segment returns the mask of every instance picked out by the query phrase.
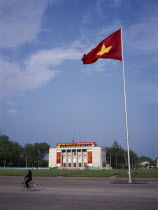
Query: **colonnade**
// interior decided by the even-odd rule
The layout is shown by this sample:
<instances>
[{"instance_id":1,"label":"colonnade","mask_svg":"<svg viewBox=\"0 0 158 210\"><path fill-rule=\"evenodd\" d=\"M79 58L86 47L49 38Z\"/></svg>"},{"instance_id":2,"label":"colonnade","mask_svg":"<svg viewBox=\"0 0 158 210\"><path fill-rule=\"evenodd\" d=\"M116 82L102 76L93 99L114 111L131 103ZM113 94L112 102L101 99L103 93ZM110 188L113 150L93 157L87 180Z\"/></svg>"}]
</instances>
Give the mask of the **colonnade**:
<instances>
[{"instance_id":1,"label":"colonnade","mask_svg":"<svg viewBox=\"0 0 158 210\"><path fill-rule=\"evenodd\" d=\"M62 151L61 149L61 167L84 167L86 166L88 161L87 160L87 149L70 149L70 148L66 150L65 147Z\"/></svg>"}]
</instances>

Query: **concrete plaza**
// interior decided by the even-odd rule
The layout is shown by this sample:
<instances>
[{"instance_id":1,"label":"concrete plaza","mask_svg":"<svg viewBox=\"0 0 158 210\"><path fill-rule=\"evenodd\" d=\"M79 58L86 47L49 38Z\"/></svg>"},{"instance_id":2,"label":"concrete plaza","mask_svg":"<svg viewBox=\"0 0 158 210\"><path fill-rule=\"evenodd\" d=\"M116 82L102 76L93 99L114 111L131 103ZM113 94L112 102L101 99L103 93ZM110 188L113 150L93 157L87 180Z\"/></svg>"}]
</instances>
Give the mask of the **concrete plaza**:
<instances>
[{"instance_id":1,"label":"concrete plaza","mask_svg":"<svg viewBox=\"0 0 158 210\"><path fill-rule=\"evenodd\" d=\"M37 191L20 191L17 186L22 179L21 177L0 177L0 210L28 210L26 209L34 210L77 210L102 210L106 209L110 210L114 209L121 210L148 210L146 209L154 210L158 210L158 181L151 181L147 184L111 184L111 180L107 178L72 178L56 177L52 178L46 177L35 177L34 181L37 186Z\"/></svg>"}]
</instances>

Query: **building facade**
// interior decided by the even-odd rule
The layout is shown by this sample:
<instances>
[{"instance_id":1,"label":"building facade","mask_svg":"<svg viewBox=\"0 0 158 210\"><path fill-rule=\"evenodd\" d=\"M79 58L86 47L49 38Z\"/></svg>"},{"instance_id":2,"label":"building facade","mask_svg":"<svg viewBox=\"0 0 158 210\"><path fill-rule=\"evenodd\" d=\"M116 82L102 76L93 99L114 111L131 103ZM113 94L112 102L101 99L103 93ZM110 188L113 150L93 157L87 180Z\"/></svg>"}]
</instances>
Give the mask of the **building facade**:
<instances>
[{"instance_id":1,"label":"building facade","mask_svg":"<svg viewBox=\"0 0 158 210\"><path fill-rule=\"evenodd\" d=\"M106 152L105 148L99 147L97 146L95 142L73 142L71 143L58 143L56 148L50 148L49 151L49 167L52 168L56 167L63 168L70 168L93 167L101 167L105 166L106 162Z\"/></svg>"}]
</instances>

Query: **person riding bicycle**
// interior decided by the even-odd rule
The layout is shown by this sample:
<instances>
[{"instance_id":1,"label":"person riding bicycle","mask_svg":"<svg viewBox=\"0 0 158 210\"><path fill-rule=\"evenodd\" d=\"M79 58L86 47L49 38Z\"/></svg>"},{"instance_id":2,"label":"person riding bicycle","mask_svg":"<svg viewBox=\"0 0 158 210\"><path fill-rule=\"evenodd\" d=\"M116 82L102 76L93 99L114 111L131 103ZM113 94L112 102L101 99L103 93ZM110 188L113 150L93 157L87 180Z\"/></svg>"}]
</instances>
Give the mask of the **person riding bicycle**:
<instances>
[{"instance_id":1,"label":"person riding bicycle","mask_svg":"<svg viewBox=\"0 0 158 210\"><path fill-rule=\"evenodd\" d=\"M27 175L26 175L24 179L26 179L25 184L27 189L29 189L29 182L32 181L32 174L31 170L29 170Z\"/></svg>"}]
</instances>

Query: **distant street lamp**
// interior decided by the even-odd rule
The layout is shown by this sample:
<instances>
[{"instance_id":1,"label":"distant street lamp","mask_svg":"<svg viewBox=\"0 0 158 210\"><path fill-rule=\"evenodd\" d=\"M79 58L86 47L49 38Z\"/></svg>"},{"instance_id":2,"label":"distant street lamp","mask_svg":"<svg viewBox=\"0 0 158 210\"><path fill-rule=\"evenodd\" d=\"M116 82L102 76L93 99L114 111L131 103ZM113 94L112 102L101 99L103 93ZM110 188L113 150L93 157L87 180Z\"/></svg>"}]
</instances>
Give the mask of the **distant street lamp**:
<instances>
[{"instance_id":1,"label":"distant street lamp","mask_svg":"<svg viewBox=\"0 0 158 210\"><path fill-rule=\"evenodd\" d=\"M27 160L28 158L26 153L26 169L28 164L27 165Z\"/></svg>"},{"instance_id":2,"label":"distant street lamp","mask_svg":"<svg viewBox=\"0 0 158 210\"><path fill-rule=\"evenodd\" d=\"M111 166L111 153L110 155L110 168Z\"/></svg>"}]
</instances>

